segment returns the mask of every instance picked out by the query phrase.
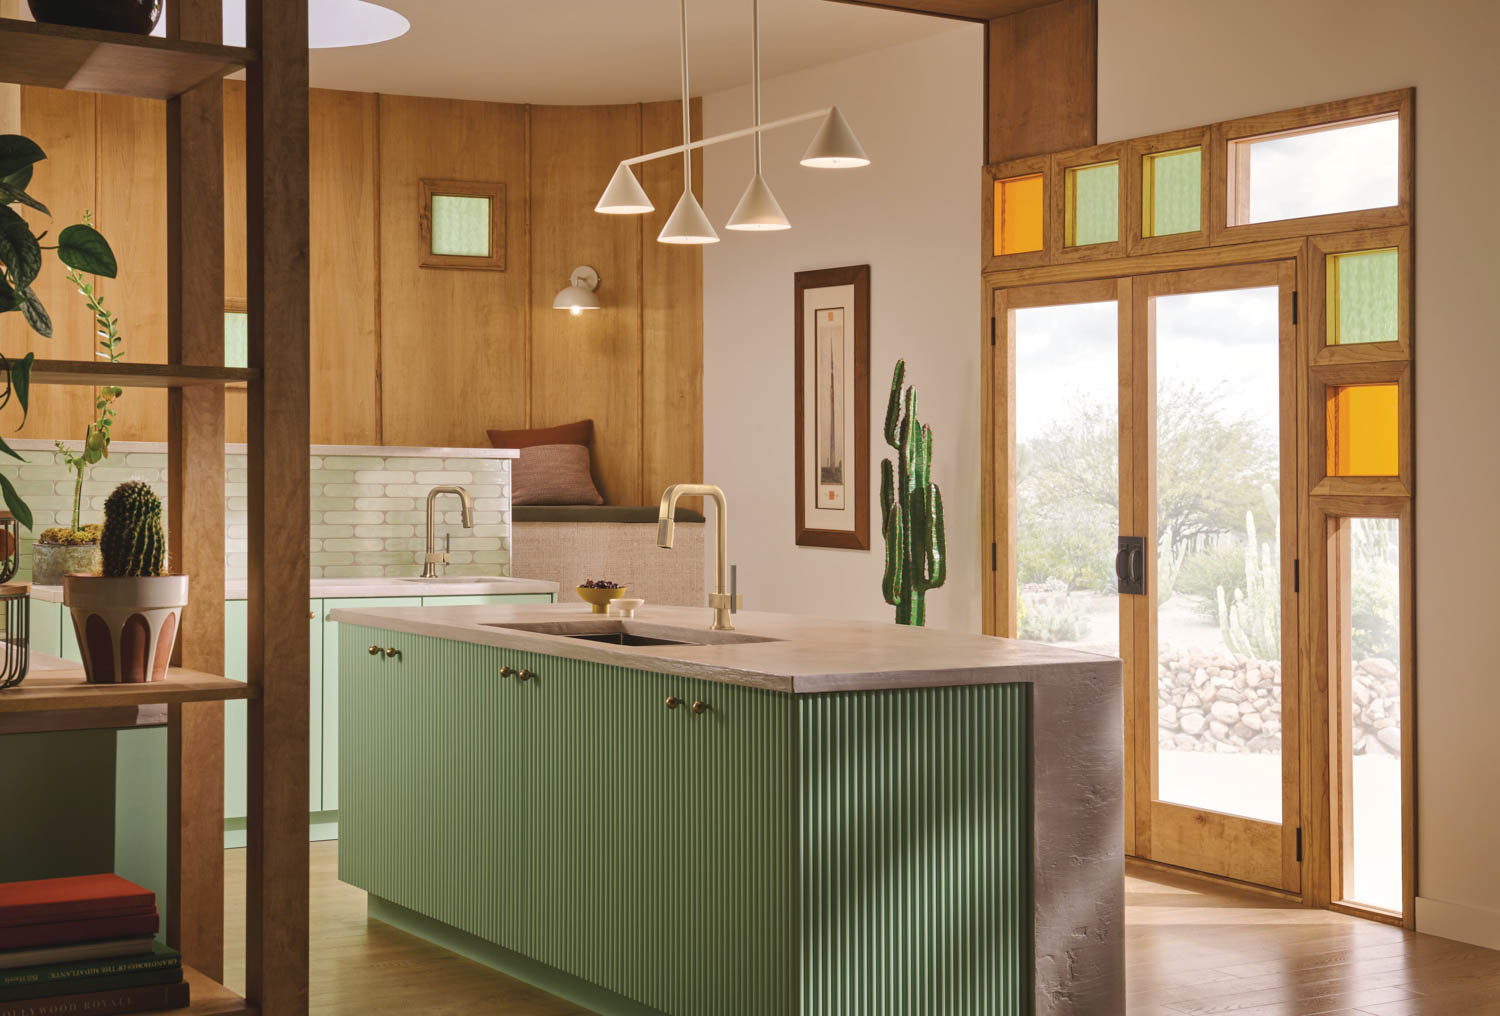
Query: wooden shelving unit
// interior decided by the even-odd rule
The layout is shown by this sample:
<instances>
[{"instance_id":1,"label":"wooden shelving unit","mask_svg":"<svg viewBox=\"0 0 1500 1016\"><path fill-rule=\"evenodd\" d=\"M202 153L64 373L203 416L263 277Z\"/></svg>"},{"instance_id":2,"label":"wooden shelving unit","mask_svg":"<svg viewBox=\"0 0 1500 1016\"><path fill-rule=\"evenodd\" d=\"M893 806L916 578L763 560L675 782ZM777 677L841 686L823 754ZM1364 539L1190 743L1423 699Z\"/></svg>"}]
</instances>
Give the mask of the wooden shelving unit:
<instances>
[{"instance_id":1,"label":"wooden shelving unit","mask_svg":"<svg viewBox=\"0 0 1500 1016\"><path fill-rule=\"evenodd\" d=\"M13 19L0 19L0 73L6 81L54 88L164 99L175 98L209 81L216 81L255 62L255 54L250 49L44 24Z\"/></svg>"},{"instance_id":2,"label":"wooden shelving unit","mask_svg":"<svg viewBox=\"0 0 1500 1016\"><path fill-rule=\"evenodd\" d=\"M308 857L309 649L304 596L282 596L285 590L306 590L309 580L308 0L247 0L248 49L222 46L222 0L174 0L166 9L168 39L0 20L0 82L167 100L168 364L122 364L37 360L33 384L166 388L168 395L168 531L173 569L191 575L198 590L224 587L224 389L244 387L248 404L249 528L247 683L225 680L222 598L196 596L183 612L175 667L164 682L136 686L86 687L79 672L45 668L0 696L0 731L129 725L132 708L166 709L168 745L168 888L161 905L168 941L182 952L193 998L186 1014L303 1016L308 1010ZM223 75L247 70L246 164L251 367L223 368L224 246ZM244 998L224 987L223 700L247 700L249 793Z\"/></svg>"},{"instance_id":3,"label":"wooden shelving unit","mask_svg":"<svg viewBox=\"0 0 1500 1016\"><path fill-rule=\"evenodd\" d=\"M83 386L111 385L140 388L176 388L196 386L244 386L261 375L257 369L178 364L107 363L103 361L39 360L33 362L32 379L34 383Z\"/></svg>"}]
</instances>

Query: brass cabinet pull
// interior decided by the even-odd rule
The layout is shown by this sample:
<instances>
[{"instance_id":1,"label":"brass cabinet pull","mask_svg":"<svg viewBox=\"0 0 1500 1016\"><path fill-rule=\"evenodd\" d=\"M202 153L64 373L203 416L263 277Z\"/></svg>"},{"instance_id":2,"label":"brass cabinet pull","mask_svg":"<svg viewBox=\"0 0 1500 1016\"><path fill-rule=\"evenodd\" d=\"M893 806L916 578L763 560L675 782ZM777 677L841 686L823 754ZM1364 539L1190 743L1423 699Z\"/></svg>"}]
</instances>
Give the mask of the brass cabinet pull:
<instances>
[{"instance_id":1,"label":"brass cabinet pull","mask_svg":"<svg viewBox=\"0 0 1500 1016\"><path fill-rule=\"evenodd\" d=\"M373 656L379 655L381 652L381 648L375 645L371 645L368 649L368 653Z\"/></svg>"},{"instance_id":2,"label":"brass cabinet pull","mask_svg":"<svg viewBox=\"0 0 1500 1016\"><path fill-rule=\"evenodd\" d=\"M707 712L710 708L708 704L701 700L695 700L692 704L693 713L700 714Z\"/></svg>"},{"instance_id":3,"label":"brass cabinet pull","mask_svg":"<svg viewBox=\"0 0 1500 1016\"><path fill-rule=\"evenodd\" d=\"M385 648L385 656L388 658L395 658L401 655L399 650L394 647Z\"/></svg>"},{"instance_id":4,"label":"brass cabinet pull","mask_svg":"<svg viewBox=\"0 0 1500 1016\"><path fill-rule=\"evenodd\" d=\"M521 681L525 681L537 676L532 672L525 669L520 669L516 674L517 679Z\"/></svg>"},{"instance_id":5,"label":"brass cabinet pull","mask_svg":"<svg viewBox=\"0 0 1500 1016\"><path fill-rule=\"evenodd\" d=\"M317 616L316 612L310 611L309 616L310 620L315 620Z\"/></svg>"},{"instance_id":6,"label":"brass cabinet pull","mask_svg":"<svg viewBox=\"0 0 1500 1016\"><path fill-rule=\"evenodd\" d=\"M681 704L682 700L676 696L668 696L665 701L665 705L667 709L676 709Z\"/></svg>"},{"instance_id":7,"label":"brass cabinet pull","mask_svg":"<svg viewBox=\"0 0 1500 1016\"><path fill-rule=\"evenodd\" d=\"M508 666L501 666L499 673L502 678L508 678L516 675L516 671L512 668Z\"/></svg>"}]
</instances>

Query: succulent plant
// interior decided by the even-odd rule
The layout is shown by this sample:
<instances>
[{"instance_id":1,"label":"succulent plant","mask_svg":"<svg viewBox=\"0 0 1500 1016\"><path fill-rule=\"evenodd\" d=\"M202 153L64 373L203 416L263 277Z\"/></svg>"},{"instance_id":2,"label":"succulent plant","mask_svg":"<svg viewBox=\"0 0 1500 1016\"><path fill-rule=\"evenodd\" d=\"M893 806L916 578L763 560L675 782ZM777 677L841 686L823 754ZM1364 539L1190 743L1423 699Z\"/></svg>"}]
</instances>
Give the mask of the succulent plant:
<instances>
[{"instance_id":1,"label":"succulent plant","mask_svg":"<svg viewBox=\"0 0 1500 1016\"><path fill-rule=\"evenodd\" d=\"M895 365L884 430L886 442L898 452L898 463L883 459L881 481L882 533L885 540L885 570L882 589L886 602L896 607L896 623L918 626L925 625L925 593L944 584L946 577L946 547L943 503L939 488L930 478L933 439L930 427L920 423L917 416L917 396L913 386L902 392L905 370L904 358Z\"/></svg>"},{"instance_id":2,"label":"succulent plant","mask_svg":"<svg viewBox=\"0 0 1500 1016\"><path fill-rule=\"evenodd\" d=\"M118 486L107 499L104 508L104 527L101 542L104 575L111 577L160 576L165 574L166 544L162 524L162 506L160 498L145 482L129 481Z\"/></svg>"}]
</instances>

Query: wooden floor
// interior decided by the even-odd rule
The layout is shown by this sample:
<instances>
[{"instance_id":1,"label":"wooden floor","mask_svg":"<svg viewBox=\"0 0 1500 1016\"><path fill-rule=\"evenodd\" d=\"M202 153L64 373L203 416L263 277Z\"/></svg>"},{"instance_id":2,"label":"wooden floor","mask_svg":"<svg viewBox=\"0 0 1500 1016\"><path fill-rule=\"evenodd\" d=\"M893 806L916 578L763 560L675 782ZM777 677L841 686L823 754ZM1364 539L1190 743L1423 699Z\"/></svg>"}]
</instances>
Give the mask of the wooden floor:
<instances>
[{"instance_id":1,"label":"wooden floor","mask_svg":"<svg viewBox=\"0 0 1500 1016\"><path fill-rule=\"evenodd\" d=\"M1500 1016L1500 954L1331 912L1306 910L1184 878L1133 867L1127 880L1128 1016L1315 1016ZM312 844L311 1010L321 1014L485 1013L506 1016L570 1016L587 1012L517 981L366 918L364 893L336 881L336 843ZM242 991L244 850L227 851L226 984Z\"/></svg>"}]
</instances>

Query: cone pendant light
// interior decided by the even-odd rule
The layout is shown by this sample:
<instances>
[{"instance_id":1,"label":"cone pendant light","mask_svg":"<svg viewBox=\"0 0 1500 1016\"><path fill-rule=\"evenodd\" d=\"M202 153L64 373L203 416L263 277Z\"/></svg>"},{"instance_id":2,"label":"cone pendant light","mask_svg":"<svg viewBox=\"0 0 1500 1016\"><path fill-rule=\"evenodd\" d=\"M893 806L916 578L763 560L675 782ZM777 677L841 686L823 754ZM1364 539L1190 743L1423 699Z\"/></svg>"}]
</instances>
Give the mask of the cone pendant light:
<instances>
[{"instance_id":1,"label":"cone pendant light","mask_svg":"<svg viewBox=\"0 0 1500 1016\"><path fill-rule=\"evenodd\" d=\"M758 129L753 136L754 154L754 174L732 215L726 224L727 229L743 231L769 231L790 229L790 224L763 176L761 125L761 82L759 52L760 35L759 0L752 0L753 31L752 54L753 65L752 88L752 126Z\"/></svg>"},{"instance_id":2,"label":"cone pendant light","mask_svg":"<svg viewBox=\"0 0 1500 1016\"><path fill-rule=\"evenodd\" d=\"M654 211L654 206L640 184L629 165L622 162L618 167L608 186L596 206L595 211L606 214L642 214Z\"/></svg>"},{"instance_id":3,"label":"cone pendant light","mask_svg":"<svg viewBox=\"0 0 1500 1016\"><path fill-rule=\"evenodd\" d=\"M835 105L829 111L801 160L801 165L816 168L851 168L870 165L870 160L841 112Z\"/></svg>"},{"instance_id":4,"label":"cone pendant light","mask_svg":"<svg viewBox=\"0 0 1500 1016\"><path fill-rule=\"evenodd\" d=\"M703 211L692 190L692 150L685 147L691 144L688 44L686 12L686 0L681 0L680 6L682 78L682 97L684 161L684 192L658 237L659 242L674 244L706 244L719 242L719 238Z\"/></svg>"}]
</instances>

